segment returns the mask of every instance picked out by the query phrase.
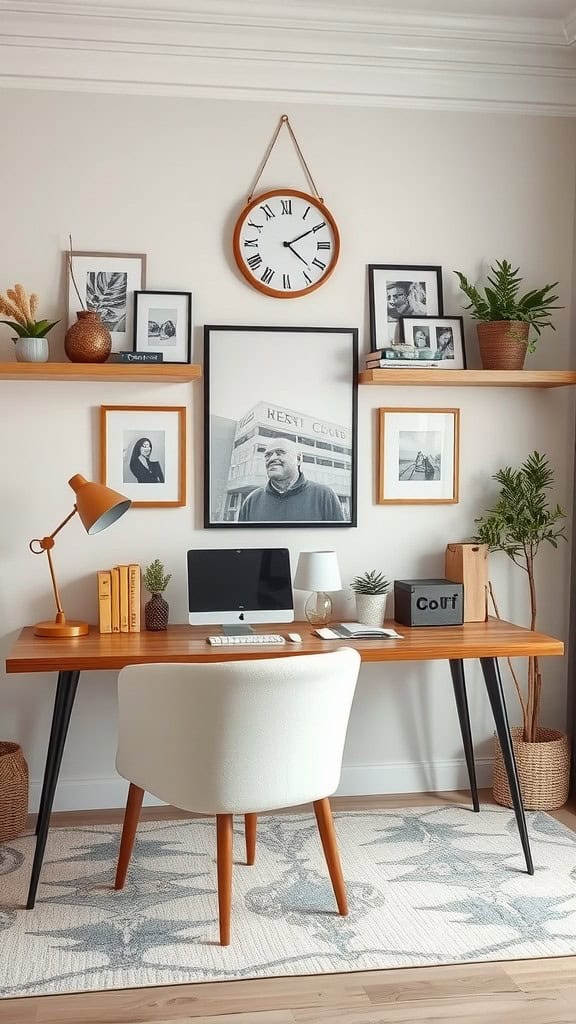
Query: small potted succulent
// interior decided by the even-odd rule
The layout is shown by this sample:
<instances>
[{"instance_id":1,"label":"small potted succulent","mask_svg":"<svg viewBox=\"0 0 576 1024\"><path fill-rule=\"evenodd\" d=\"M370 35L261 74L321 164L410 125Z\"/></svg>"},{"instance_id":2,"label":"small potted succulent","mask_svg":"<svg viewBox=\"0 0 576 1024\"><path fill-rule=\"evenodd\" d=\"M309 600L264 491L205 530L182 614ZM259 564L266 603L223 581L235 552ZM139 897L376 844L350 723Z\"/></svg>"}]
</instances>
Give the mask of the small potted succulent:
<instances>
[{"instance_id":1,"label":"small potted succulent","mask_svg":"<svg viewBox=\"0 0 576 1024\"><path fill-rule=\"evenodd\" d=\"M547 327L555 329L550 317L551 312L562 307L555 305L558 297L554 292L558 282L520 294L521 279L518 268L513 268L508 260L497 260L490 268L484 293L468 281L463 273L455 271L462 290L470 301L465 308L477 322L477 333L483 369L522 369L527 351L533 352L542 330Z\"/></svg>"},{"instance_id":2,"label":"small potted succulent","mask_svg":"<svg viewBox=\"0 0 576 1024\"><path fill-rule=\"evenodd\" d=\"M356 610L357 620L362 623L373 626L382 626L385 616L387 596L391 584L378 570L370 570L352 579L351 588L356 594Z\"/></svg>"},{"instance_id":3,"label":"small potted succulent","mask_svg":"<svg viewBox=\"0 0 576 1024\"><path fill-rule=\"evenodd\" d=\"M162 596L173 574L165 574L164 567L159 559L154 559L144 572L143 581L145 588L152 594L151 598L145 605L144 609L146 630L151 631L165 630L168 624L169 610L169 605Z\"/></svg>"},{"instance_id":4,"label":"small potted succulent","mask_svg":"<svg viewBox=\"0 0 576 1024\"><path fill-rule=\"evenodd\" d=\"M0 323L7 325L15 332L16 336L13 340L16 347L16 361L37 362L47 362L49 352L47 334L59 321L35 320L40 298L35 294L28 295L22 284L15 284L14 289L7 289L6 295L0 294L0 315L9 316L10 320L0 320Z\"/></svg>"}]
</instances>

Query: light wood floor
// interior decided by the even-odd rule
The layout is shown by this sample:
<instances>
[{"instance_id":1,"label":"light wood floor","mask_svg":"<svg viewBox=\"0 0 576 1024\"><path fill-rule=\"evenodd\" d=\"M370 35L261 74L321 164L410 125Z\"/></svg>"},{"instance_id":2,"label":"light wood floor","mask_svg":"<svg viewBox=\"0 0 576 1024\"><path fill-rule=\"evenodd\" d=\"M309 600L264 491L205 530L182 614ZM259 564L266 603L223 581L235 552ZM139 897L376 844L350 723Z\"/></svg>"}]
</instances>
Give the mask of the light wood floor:
<instances>
[{"instance_id":1,"label":"light wood floor","mask_svg":"<svg viewBox=\"0 0 576 1024\"><path fill-rule=\"evenodd\" d=\"M12 1024L178 1024L186 1021L200 1024L390 1024L576 1024L576 957L377 971L303 977L208 983L58 996L24 998L0 1001L0 1021ZM334 809L385 808L468 802L467 793L401 795L393 797L333 799ZM121 821L123 811L97 811L54 814L54 825L86 824ZM147 808L142 817L150 820L189 816L170 808ZM554 816L576 831L576 806L557 811ZM489 792L481 793L482 803L492 802Z\"/></svg>"}]
</instances>

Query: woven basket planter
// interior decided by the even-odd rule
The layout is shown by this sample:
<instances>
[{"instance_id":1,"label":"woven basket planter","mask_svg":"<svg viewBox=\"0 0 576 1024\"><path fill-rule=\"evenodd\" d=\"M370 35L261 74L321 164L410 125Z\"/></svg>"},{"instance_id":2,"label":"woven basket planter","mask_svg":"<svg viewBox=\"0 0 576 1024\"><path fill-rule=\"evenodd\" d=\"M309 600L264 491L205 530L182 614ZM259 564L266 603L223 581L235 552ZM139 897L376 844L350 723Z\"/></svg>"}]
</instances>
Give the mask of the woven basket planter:
<instances>
[{"instance_id":1,"label":"woven basket planter","mask_svg":"<svg viewBox=\"0 0 576 1024\"><path fill-rule=\"evenodd\" d=\"M522 321L494 321L492 322L478 322L476 326L482 365L483 369L523 369L526 355L530 325Z\"/></svg>"},{"instance_id":2,"label":"woven basket planter","mask_svg":"<svg viewBox=\"0 0 576 1024\"><path fill-rule=\"evenodd\" d=\"M570 747L568 737L564 734L555 730L543 728L537 729L537 742L527 744L522 738L524 730L520 727L512 727L511 732L521 791L525 808L531 810L550 810L563 806L568 800L570 768ZM493 770L493 795L498 804L508 807L513 807L508 784L507 777L499 741L495 737L495 756Z\"/></svg>"},{"instance_id":3,"label":"woven basket planter","mask_svg":"<svg viewBox=\"0 0 576 1024\"><path fill-rule=\"evenodd\" d=\"M0 741L0 843L8 841L18 836L25 830L28 810L28 787L29 781L28 766L20 746L16 743Z\"/></svg>"}]
</instances>

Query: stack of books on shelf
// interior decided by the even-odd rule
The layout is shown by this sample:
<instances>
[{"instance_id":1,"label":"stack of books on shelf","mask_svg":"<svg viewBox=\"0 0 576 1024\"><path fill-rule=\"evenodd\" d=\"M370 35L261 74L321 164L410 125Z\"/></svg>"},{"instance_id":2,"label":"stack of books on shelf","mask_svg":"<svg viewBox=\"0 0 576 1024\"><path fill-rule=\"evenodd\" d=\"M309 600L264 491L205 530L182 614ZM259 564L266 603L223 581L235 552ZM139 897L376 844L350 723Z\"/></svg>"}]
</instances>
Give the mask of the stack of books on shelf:
<instances>
[{"instance_id":1,"label":"stack of books on shelf","mask_svg":"<svg viewBox=\"0 0 576 1024\"><path fill-rule=\"evenodd\" d=\"M424 354L424 350L420 350L408 345L398 345L391 347L387 347L370 352L367 357L366 369L389 368L405 369L410 368L416 369L435 368L440 367L440 361L429 358L429 353Z\"/></svg>"},{"instance_id":2,"label":"stack of books on shelf","mask_svg":"<svg viewBox=\"0 0 576 1024\"><path fill-rule=\"evenodd\" d=\"M97 572L98 595L98 620L100 633L116 633L139 632L141 628L141 611L140 607L141 589L141 570L138 564L117 565L109 570L101 570Z\"/></svg>"}]
</instances>

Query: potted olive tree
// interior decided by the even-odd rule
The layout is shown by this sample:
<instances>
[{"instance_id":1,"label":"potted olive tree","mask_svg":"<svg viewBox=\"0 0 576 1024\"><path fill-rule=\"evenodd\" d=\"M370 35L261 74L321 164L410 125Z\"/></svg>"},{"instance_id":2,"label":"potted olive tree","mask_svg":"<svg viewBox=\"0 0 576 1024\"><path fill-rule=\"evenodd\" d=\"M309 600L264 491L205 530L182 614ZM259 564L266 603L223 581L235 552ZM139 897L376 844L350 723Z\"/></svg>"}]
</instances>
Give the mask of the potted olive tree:
<instances>
[{"instance_id":1,"label":"potted olive tree","mask_svg":"<svg viewBox=\"0 0 576 1024\"><path fill-rule=\"evenodd\" d=\"M566 514L560 506L549 504L547 492L553 484L554 474L546 456L534 451L519 468L504 467L493 476L501 487L499 498L494 506L477 519L477 541L488 545L491 551L503 551L526 575L530 605L530 629L535 630L537 622L537 592L535 566L538 551L545 542L557 548L559 539L565 539L563 520ZM562 806L567 801L569 785L570 750L566 734L540 726L541 675L538 658L531 656L528 660L526 685L522 686L510 659L508 661L522 709L522 725L511 730L523 800L527 808L545 810ZM494 796L499 805L512 806L506 773L498 740L496 740L494 771ZM495 613L499 614L491 586L490 588Z\"/></svg>"},{"instance_id":2,"label":"potted olive tree","mask_svg":"<svg viewBox=\"0 0 576 1024\"><path fill-rule=\"evenodd\" d=\"M483 369L523 369L527 351L534 351L542 330L547 327L555 328L550 319L551 312L562 307L555 305L558 297L554 292L558 282L520 294L522 279L519 274L519 268L513 268L510 262L497 260L490 268L483 294L475 285L469 282L463 273L455 271L462 290L470 301L468 305L464 307L477 322L477 333Z\"/></svg>"},{"instance_id":3,"label":"potted olive tree","mask_svg":"<svg viewBox=\"0 0 576 1024\"><path fill-rule=\"evenodd\" d=\"M47 361L49 352L47 334L59 321L52 322L46 319L39 320L35 319L39 303L38 295L34 294L28 295L22 284L16 284L13 289L8 289L6 295L0 295L0 315L10 316L10 320L0 320L1 323L10 327L17 336L13 338L16 348L15 352L17 361L38 362Z\"/></svg>"},{"instance_id":4,"label":"potted olive tree","mask_svg":"<svg viewBox=\"0 0 576 1024\"><path fill-rule=\"evenodd\" d=\"M373 626L382 626L384 620L387 596L391 583L377 570L372 570L355 577L351 584L351 588L356 594L356 613L358 622Z\"/></svg>"},{"instance_id":5,"label":"potted olive tree","mask_svg":"<svg viewBox=\"0 0 576 1024\"><path fill-rule=\"evenodd\" d=\"M173 574L165 574L163 565L159 559L155 559L147 567L143 576L144 587L151 593L151 598L144 606L146 631L158 631L167 629L169 614L169 605L162 596Z\"/></svg>"}]
</instances>

